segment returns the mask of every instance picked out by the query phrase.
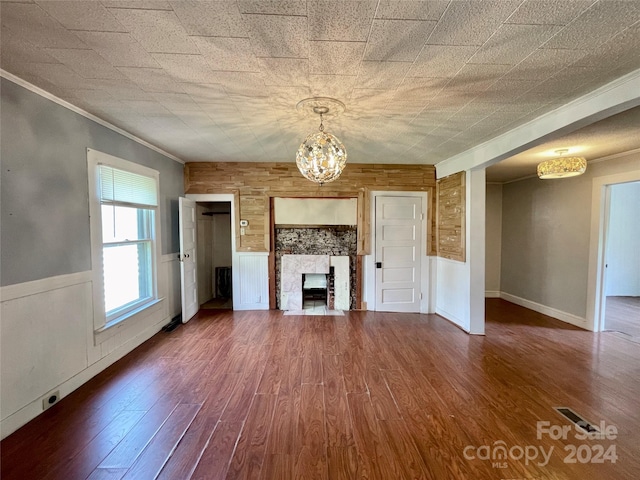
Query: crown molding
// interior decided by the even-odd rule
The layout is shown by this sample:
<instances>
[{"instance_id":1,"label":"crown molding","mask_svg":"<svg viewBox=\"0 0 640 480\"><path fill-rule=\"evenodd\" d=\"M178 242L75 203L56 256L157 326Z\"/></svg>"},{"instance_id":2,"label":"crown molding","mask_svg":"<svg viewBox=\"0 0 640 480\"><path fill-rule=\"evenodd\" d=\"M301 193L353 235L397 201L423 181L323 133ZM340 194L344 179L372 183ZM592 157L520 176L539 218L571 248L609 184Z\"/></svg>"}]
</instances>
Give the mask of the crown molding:
<instances>
[{"instance_id":1,"label":"crown molding","mask_svg":"<svg viewBox=\"0 0 640 480\"><path fill-rule=\"evenodd\" d=\"M631 155L640 153L640 148L635 148L637 149L633 149L609 155L591 160L586 163L593 164L624 157Z\"/></svg>"},{"instance_id":2,"label":"crown molding","mask_svg":"<svg viewBox=\"0 0 640 480\"><path fill-rule=\"evenodd\" d=\"M34 93L76 113L130 139L144 146L157 152L170 159L185 165L185 161L155 145L152 144L123 129L60 98L46 91L7 71L0 69L0 77L4 78Z\"/></svg>"}]
</instances>

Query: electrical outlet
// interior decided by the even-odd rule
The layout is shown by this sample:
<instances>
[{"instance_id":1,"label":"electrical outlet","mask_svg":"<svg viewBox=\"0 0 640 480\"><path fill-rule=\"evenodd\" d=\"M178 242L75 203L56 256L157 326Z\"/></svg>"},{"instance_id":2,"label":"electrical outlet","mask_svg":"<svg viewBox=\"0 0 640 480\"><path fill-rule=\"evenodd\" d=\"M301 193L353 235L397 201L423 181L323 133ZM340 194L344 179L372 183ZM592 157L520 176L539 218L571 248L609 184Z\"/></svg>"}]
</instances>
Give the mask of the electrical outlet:
<instances>
[{"instance_id":1,"label":"electrical outlet","mask_svg":"<svg viewBox=\"0 0 640 480\"><path fill-rule=\"evenodd\" d=\"M42 401L43 405L43 410L45 410L49 408L60 401L60 394L59 389L55 391L50 393L43 397Z\"/></svg>"}]
</instances>

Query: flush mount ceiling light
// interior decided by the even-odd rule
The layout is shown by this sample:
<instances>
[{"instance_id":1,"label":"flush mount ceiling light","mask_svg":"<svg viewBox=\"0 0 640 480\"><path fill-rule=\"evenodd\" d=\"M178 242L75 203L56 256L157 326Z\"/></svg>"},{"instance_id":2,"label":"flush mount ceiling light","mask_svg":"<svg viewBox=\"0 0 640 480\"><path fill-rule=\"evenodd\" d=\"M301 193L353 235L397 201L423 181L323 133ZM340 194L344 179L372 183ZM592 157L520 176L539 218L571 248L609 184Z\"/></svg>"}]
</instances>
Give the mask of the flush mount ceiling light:
<instances>
[{"instance_id":1,"label":"flush mount ceiling light","mask_svg":"<svg viewBox=\"0 0 640 480\"><path fill-rule=\"evenodd\" d=\"M344 111L345 107L343 103L335 99L324 97L313 97L301 101L297 104L296 109L303 112L316 114L320 116L320 122L319 131L308 135L299 148L296 155L296 163L299 170L305 178L320 185L334 181L340 176L347 163L347 153L345 147L339 139L330 133L324 131L323 117L335 117Z\"/></svg>"},{"instance_id":2,"label":"flush mount ceiling light","mask_svg":"<svg viewBox=\"0 0 640 480\"><path fill-rule=\"evenodd\" d=\"M585 157L564 157L563 155L567 153L569 149L559 149L554 152L559 155L558 157L541 162L537 167L537 173L539 178L544 179L548 179L563 178L581 175L586 171L587 163Z\"/></svg>"}]
</instances>

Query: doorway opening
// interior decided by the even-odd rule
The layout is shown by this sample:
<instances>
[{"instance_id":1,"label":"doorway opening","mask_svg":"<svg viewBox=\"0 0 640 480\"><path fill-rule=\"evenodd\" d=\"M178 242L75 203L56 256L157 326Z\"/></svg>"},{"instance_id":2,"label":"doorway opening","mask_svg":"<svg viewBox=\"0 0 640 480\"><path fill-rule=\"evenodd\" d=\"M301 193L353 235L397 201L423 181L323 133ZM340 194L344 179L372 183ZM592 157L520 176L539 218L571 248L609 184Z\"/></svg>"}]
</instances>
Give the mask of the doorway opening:
<instances>
[{"instance_id":1,"label":"doorway opening","mask_svg":"<svg viewBox=\"0 0 640 480\"><path fill-rule=\"evenodd\" d=\"M232 309L233 303L232 272L231 211L231 202L221 201L214 202L196 202L197 230L197 266L198 302L201 309Z\"/></svg>"},{"instance_id":2,"label":"doorway opening","mask_svg":"<svg viewBox=\"0 0 640 480\"><path fill-rule=\"evenodd\" d=\"M606 330L605 314L607 307L607 292L608 260L607 255L610 241L608 237L611 212L610 209L612 189L619 185L625 185L631 183L640 184L640 170L633 170L627 172L593 178L592 194L588 281L587 300L587 314L588 328L597 332ZM630 223L637 224L637 217ZM626 338L636 338L625 335ZM637 273L637 263L635 267Z\"/></svg>"},{"instance_id":3,"label":"doorway opening","mask_svg":"<svg viewBox=\"0 0 640 480\"><path fill-rule=\"evenodd\" d=\"M232 300L231 304L236 303L231 308L238 309L237 300L242 296L237 294L240 289L238 283L238 255L236 251L236 216L234 194L188 194L179 198L179 211L178 220L179 226L180 248L179 260L180 264L181 298L182 322L186 324L199 310L201 305L216 297L217 283L215 279L216 266L230 267L231 291L225 290ZM223 236L214 235L211 229L211 251L206 247L198 246L200 218L209 217L215 218L219 215L222 219L227 215L229 219L229 233ZM201 290L199 286L199 279L203 279L205 287ZM224 250L225 254L216 253L217 246ZM220 220L225 226L221 231L226 231L227 220ZM230 262L226 256L229 249L230 244ZM202 242L207 243L205 234ZM205 271L198 275L198 269ZM212 215L202 215L209 212Z\"/></svg>"},{"instance_id":4,"label":"doorway opening","mask_svg":"<svg viewBox=\"0 0 640 480\"><path fill-rule=\"evenodd\" d=\"M608 212L606 226L604 283L603 302L604 321L603 330L618 332L640 342L640 251L637 247L637 240L640 236L640 181L610 185L608 195Z\"/></svg>"}]
</instances>

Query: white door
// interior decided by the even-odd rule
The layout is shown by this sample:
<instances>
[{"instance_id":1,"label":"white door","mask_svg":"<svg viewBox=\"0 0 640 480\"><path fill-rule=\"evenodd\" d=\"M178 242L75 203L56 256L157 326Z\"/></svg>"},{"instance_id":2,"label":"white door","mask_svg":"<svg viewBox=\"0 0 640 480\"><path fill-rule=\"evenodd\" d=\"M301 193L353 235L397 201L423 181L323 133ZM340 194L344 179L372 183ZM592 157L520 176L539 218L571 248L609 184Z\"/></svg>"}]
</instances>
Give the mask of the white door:
<instances>
[{"instance_id":1,"label":"white door","mask_svg":"<svg viewBox=\"0 0 640 480\"><path fill-rule=\"evenodd\" d=\"M375 205L376 221L375 227L376 265L376 310L392 312L420 312L420 258L422 222L422 199L418 197L407 197L377 196Z\"/></svg>"},{"instance_id":2,"label":"white door","mask_svg":"<svg viewBox=\"0 0 640 480\"><path fill-rule=\"evenodd\" d=\"M185 323L191 319L198 311L199 307L197 286L196 249L197 242L196 231L196 202L185 198L179 197L179 204L180 253L181 289L182 322Z\"/></svg>"}]
</instances>

